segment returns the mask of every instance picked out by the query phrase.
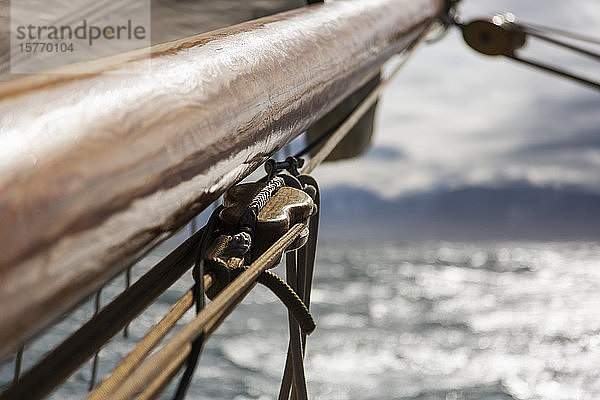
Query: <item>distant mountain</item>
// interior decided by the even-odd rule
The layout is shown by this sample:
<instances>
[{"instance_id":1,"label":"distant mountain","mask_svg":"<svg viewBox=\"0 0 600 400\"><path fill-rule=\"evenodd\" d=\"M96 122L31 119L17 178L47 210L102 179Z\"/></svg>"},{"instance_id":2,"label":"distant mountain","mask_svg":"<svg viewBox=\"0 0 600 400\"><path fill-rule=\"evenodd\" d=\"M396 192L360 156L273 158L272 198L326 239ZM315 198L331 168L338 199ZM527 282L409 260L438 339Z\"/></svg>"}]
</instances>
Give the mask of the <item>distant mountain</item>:
<instances>
[{"instance_id":1,"label":"distant mountain","mask_svg":"<svg viewBox=\"0 0 600 400\"><path fill-rule=\"evenodd\" d=\"M373 193L359 188L346 186L326 188L322 194L322 217L321 232L328 237L352 238L397 239L535 239L552 240L600 239L600 195L573 188L557 189L520 184L511 187L497 188L475 187L415 194L390 200L382 199Z\"/></svg>"}]
</instances>

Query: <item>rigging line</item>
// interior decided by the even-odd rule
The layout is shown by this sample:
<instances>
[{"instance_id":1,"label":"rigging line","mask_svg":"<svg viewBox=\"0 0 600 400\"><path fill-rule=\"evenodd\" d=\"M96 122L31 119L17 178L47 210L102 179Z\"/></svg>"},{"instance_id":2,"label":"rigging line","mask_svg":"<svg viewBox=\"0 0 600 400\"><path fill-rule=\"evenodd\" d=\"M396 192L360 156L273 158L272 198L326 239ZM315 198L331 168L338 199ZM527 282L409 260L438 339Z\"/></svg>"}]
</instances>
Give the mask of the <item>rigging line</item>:
<instances>
[{"instance_id":1,"label":"rigging line","mask_svg":"<svg viewBox=\"0 0 600 400\"><path fill-rule=\"evenodd\" d=\"M567 31L561 29L544 26L536 24L529 23L518 21L518 25L522 27L537 31L541 33L551 33L556 35L560 35L566 37L576 40L591 43L600 45L600 38L597 38L573 32Z\"/></svg>"},{"instance_id":2,"label":"rigging line","mask_svg":"<svg viewBox=\"0 0 600 400\"><path fill-rule=\"evenodd\" d=\"M535 37L548 42L571 50L587 56L595 59L600 61L600 54L584 48L577 46L571 44L567 42L549 37L539 33L536 31L529 30L525 28L523 31L528 34Z\"/></svg>"},{"instance_id":3,"label":"rigging line","mask_svg":"<svg viewBox=\"0 0 600 400\"><path fill-rule=\"evenodd\" d=\"M34 400L43 398L73 373L94 354L95 350L102 346L122 329L125 324L137 316L153 302L162 293L184 274L193 263L199 238L205 228L201 228L193 237L189 238L158 263L131 286L103 308L97 315L88 321L48 353L33 366L20 376L19 381L0 392L0 400L18 400L23 399Z\"/></svg>"},{"instance_id":4,"label":"rigging line","mask_svg":"<svg viewBox=\"0 0 600 400\"><path fill-rule=\"evenodd\" d=\"M131 278L132 266L129 266L126 271L125 274L125 291L130 288L131 284ZM124 338L128 338L129 334L129 329L130 323L127 323L124 328L123 331L123 336Z\"/></svg>"},{"instance_id":5,"label":"rigging line","mask_svg":"<svg viewBox=\"0 0 600 400\"><path fill-rule=\"evenodd\" d=\"M316 148L326 140L334 135L348 119L354 116L357 111L361 108L367 99L366 97L362 102L357 105L355 109L351 112L341 124L330 129L316 139L293 156L299 158L307 154ZM411 47L404 52L405 56L389 75L374 88L369 95L376 91L380 92L381 88L387 84L394 76L406 63L414 51L418 42L415 42L414 47ZM369 102L369 106L362 110L361 110L359 115L357 115L357 120L350 126L350 130L368 110L373 103L377 100L377 96L375 96L374 100ZM312 172L303 169L304 174ZM341 137L343 138L348 132L347 132ZM417 39L420 43L421 38ZM422 35L423 38L426 35Z\"/></svg>"},{"instance_id":6,"label":"rigging line","mask_svg":"<svg viewBox=\"0 0 600 400\"><path fill-rule=\"evenodd\" d=\"M309 153L310 152L319 145L326 139L332 135L338 127L333 127L325 132L324 134L320 135L317 139L310 143L304 148L294 155L295 158L299 158Z\"/></svg>"},{"instance_id":7,"label":"rigging line","mask_svg":"<svg viewBox=\"0 0 600 400\"><path fill-rule=\"evenodd\" d=\"M189 353L186 358L187 364L175 394L173 398L177 400L183 400L187 393L198 362L204 347L205 340L205 335L203 331L192 343L191 348L189 352L185 351L185 353ZM197 293L197 289L194 289L194 292ZM199 302L196 298L196 304ZM202 284L197 286L203 286ZM193 296L197 298L197 295Z\"/></svg>"},{"instance_id":8,"label":"rigging line","mask_svg":"<svg viewBox=\"0 0 600 400\"><path fill-rule=\"evenodd\" d=\"M96 381L97 370L99 354L100 349L98 348L94 354L92 365L91 375L88 390L90 392L92 391L95 385ZM95 301L95 307L94 318L98 313L100 308L101 298L102 287L96 292Z\"/></svg>"},{"instance_id":9,"label":"rigging line","mask_svg":"<svg viewBox=\"0 0 600 400\"><path fill-rule=\"evenodd\" d=\"M19 379L21 373L22 365L22 361L24 350L24 346L21 346L18 351L15 358L15 364L13 380L13 384L15 384Z\"/></svg>"},{"instance_id":10,"label":"rigging line","mask_svg":"<svg viewBox=\"0 0 600 400\"><path fill-rule=\"evenodd\" d=\"M523 63L554 74L565 77L574 81L584 84L593 89L600 90L600 83L592 81L580 76L575 75L563 70L544 64L540 63L536 61L530 60L513 55L507 54L505 56L516 61Z\"/></svg>"},{"instance_id":11,"label":"rigging line","mask_svg":"<svg viewBox=\"0 0 600 400\"><path fill-rule=\"evenodd\" d=\"M302 184L313 186L316 190L314 199L317 210L315 214L310 217L309 226L309 235L307 244L298 250L300 262L298 270L304 272L304 287L302 296L302 300L309 311L310 309L310 301L316 251L318 232L320 209L320 193L318 185L315 179L307 175L301 175L298 178ZM280 400L288 400L293 377L291 345L289 344L287 354L283 377L278 398ZM303 331L301 336L303 355L306 353L306 335Z\"/></svg>"},{"instance_id":12,"label":"rigging line","mask_svg":"<svg viewBox=\"0 0 600 400\"><path fill-rule=\"evenodd\" d=\"M205 296L204 273L205 269L204 260L210 241L218 228L220 211L225 207L219 205L212 213L200 239L193 270L193 276L195 283L193 290L196 314L197 315L205 308ZM204 346L205 333L201 332L192 343L191 350L187 360L187 365L182 376L173 399L176 400L184 400Z\"/></svg>"},{"instance_id":13,"label":"rigging line","mask_svg":"<svg viewBox=\"0 0 600 400\"><path fill-rule=\"evenodd\" d=\"M135 400L150 400L155 399L167 388L171 381L177 374L186 360L191 350L191 346L187 345L176 358L174 358L170 364L163 370L159 376L150 383L147 387Z\"/></svg>"},{"instance_id":14,"label":"rigging line","mask_svg":"<svg viewBox=\"0 0 600 400\"><path fill-rule=\"evenodd\" d=\"M297 400L308 400L303 360L303 353L300 330L298 325L289 311L288 315L290 336L290 344L294 383L292 394L292 399ZM300 293L298 268L297 259L297 251L293 251L286 254L286 275L288 282L292 289Z\"/></svg>"},{"instance_id":15,"label":"rigging line","mask_svg":"<svg viewBox=\"0 0 600 400\"><path fill-rule=\"evenodd\" d=\"M305 167L302 168L302 174L309 174L319 165L320 165L339 143L359 121L362 117L378 99L379 95L408 61L422 42L424 37L427 35L431 28L429 28L419 36L411 46L404 51L405 56L397 66L395 66L391 73L380 82L369 94L335 130L331 134L327 133L316 140L324 142L318 151L314 154ZM318 145L310 143L307 147L314 147ZM299 154L304 153L303 149Z\"/></svg>"},{"instance_id":16,"label":"rigging line","mask_svg":"<svg viewBox=\"0 0 600 400\"><path fill-rule=\"evenodd\" d=\"M205 340L213 333L249 292L256 283L258 276L271 267L277 262L284 251L306 228L306 222L301 222L296 224L279 239L246 270L242 273L232 282L197 316L188 324L178 331L176 335L150 359L133 372L112 396L110 400L123 400L131 398L148 384L151 380L155 378L171 363L173 355L177 355L181 351L202 332L206 333Z\"/></svg>"},{"instance_id":17,"label":"rigging line","mask_svg":"<svg viewBox=\"0 0 600 400\"><path fill-rule=\"evenodd\" d=\"M136 345L129 353L97 387L88 396L85 400L106 400L110 399L119 386L141 363L146 357L162 340L172 329L194 303L194 293L192 288L185 293L175 304L171 309ZM164 390L164 386L158 383L173 377L184 364L190 353L191 346L182 352L181 357L176 359L156 378L139 398L153 398L154 395L159 394ZM204 286L207 291L212 287L215 279L207 272L204 276ZM262 274L258 281L270 288L274 287L264 279L271 276L275 279L279 279L268 271L266 276ZM280 294L276 294L285 304L289 304ZM313 328L315 322L311 320ZM308 325L304 322L303 326Z\"/></svg>"},{"instance_id":18,"label":"rigging line","mask_svg":"<svg viewBox=\"0 0 600 400\"><path fill-rule=\"evenodd\" d=\"M145 358L162 340L193 305L194 301L193 289L190 289L174 304L166 315L143 337L129 353L126 357L122 359L105 380L98 385L93 392L89 394L86 400L107 400L117 388ZM209 275L205 275L204 280L205 288L209 288L213 283L212 279ZM185 353L184 362L187 357L189 351Z\"/></svg>"},{"instance_id":19,"label":"rigging line","mask_svg":"<svg viewBox=\"0 0 600 400\"><path fill-rule=\"evenodd\" d=\"M321 202L320 204L320 190L317 182L312 176L303 175L298 178L303 185L312 185L315 189L315 193L314 200L317 210L310 218L309 225L309 235L308 242L302 250L306 253L304 254L305 268L304 293L302 299L308 310L310 310L310 306L311 292L314 272L318 235ZM303 335L303 348L305 347L306 335Z\"/></svg>"},{"instance_id":20,"label":"rigging line","mask_svg":"<svg viewBox=\"0 0 600 400\"><path fill-rule=\"evenodd\" d=\"M306 341L306 334L303 330L299 337L297 334L298 325L292 319L292 315L288 312L290 336L281 385L279 389L278 400L289 400L293 380L292 400L298 400L298 391L300 396L307 395L306 388L306 379L304 376L303 362L304 358ZM308 242L305 246L295 252L297 254L288 253L286 256L286 274L288 277L288 284L298 291L298 294L304 302L304 294L301 289L306 283L306 248ZM297 374L295 370L300 370L302 374ZM294 388L301 386L300 392ZM300 253L304 250L304 254Z\"/></svg>"},{"instance_id":21,"label":"rigging line","mask_svg":"<svg viewBox=\"0 0 600 400\"><path fill-rule=\"evenodd\" d=\"M289 399L289 394L293 378L295 380L294 387L298 386L299 378L295 372L299 367L303 368L302 362L300 358L303 360L304 354L304 344L303 340L306 336L303 331L298 338L293 329L297 329L297 324L293 324L291 313L289 315L289 322L290 336L283 376L278 397L279 400L285 400ZM302 301L304 301L304 289L306 282L306 248L307 244L293 253L286 254L286 273L289 285L295 290ZM292 390L292 399L297 400L297 396L298 390ZM301 395L307 391L305 387L300 391ZM302 353L299 359L297 352Z\"/></svg>"},{"instance_id":22,"label":"rigging line","mask_svg":"<svg viewBox=\"0 0 600 400\"><path fill-rule=\"evenodd\" d=\"M259 276L257 282L263 285L267 288L272 291L275 296L280 300L287 309L289 313L298 324L304 334L311 334L317 326L312 316L294 289L277 275L270 271L266 271ZM232 273L233 279L249 268L245 266L237 266L239 267L230 268Z\"/></svg>"},{"instance_id":23,"label":"rigging line","mask_svg":"<svg viewBox=\"0 0 600 400\"><path fill-rule=\"evenodd\" d=\"M286 357L286 361L284 369L284 373L282 379L280 389L278 396L278 400L288 400L289 398L290 390L292 385L293 375L294 377L292 362L292 354L291 343L289 343Z\"/></svg>"}]
</instances>

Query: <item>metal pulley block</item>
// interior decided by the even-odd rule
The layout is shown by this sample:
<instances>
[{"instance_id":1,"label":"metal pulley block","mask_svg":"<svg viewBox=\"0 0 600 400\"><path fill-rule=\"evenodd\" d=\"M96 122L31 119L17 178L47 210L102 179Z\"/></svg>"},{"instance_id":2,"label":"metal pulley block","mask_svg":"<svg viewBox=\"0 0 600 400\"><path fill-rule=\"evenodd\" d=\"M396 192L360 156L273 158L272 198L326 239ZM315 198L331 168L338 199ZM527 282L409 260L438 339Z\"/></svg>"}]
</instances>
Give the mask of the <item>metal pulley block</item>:
<instances>
[{"instance_id":1,"label":"metal pulley block","mask_svg":"<svg viewBox=\"0 0 600 400\"><path fill-rule=\"evenodd\" d=\"M600 53L586 46L577 45L573 41L581 41L591 43L598 43L597 39L575 33L518 22L513 14L508 13L496 15L488 20L476 20L466 24L458 22L454 17L450 20L461 28L466 43L472 48L480 53L492 56L504 56L527 65L574 81L600 91L600 82L588 78L584 75L580 75L540 61L534 58L522 57L519 53L529 39L531 37L596 60L600 60ZM560 36L570 38L563 41Z\"/></svg>"},{"instance_id":2,"label":"metal pulley block","mask_svg":"<svg viewBox=\"0 0 600 400\"><path fill-rule=\"evenodd\" d=\"M517 50L523 47L526 42L526 36L522 29L518 25L505 16L497 15L489 20L475 20L462 27L463 36L468 45L477 51L484 54L493 56L502 55L511 55Z\"/></svg>"}]
</instances>

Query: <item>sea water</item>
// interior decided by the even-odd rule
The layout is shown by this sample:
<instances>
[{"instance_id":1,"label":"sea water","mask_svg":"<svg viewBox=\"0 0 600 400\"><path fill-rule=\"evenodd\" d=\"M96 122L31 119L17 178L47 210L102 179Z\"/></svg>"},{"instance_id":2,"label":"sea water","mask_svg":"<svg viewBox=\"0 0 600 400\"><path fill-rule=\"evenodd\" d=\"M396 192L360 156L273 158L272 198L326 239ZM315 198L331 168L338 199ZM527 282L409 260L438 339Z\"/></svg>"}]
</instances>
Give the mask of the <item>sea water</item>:
<instances>
[{"instance_id":1,"label":"sea water","mask_svg":"<svg viewBox=\"0 0 600 400\"><path fill-rule=\"evenodd\" d=\"M308 339L306 365L309 392L312 399L591 399L600 398L600 243L487 242L479 243L426 242L416 243L362 243L324 241L319 245L311 308L318 327ZM288 345L287 313L281 303L266 289L258 286L207 342L189 394L189 399L276 399ZM167 310L191 284L191 278L187 275L131 325L129 339L120 335L100 352L99 359L99 376L105 375ZM75 326L89 318L93 310L90 302L49 333L29 346L24 357L25 368ZM50 397L61 400L84 397L90 376L89 361L67 383ZM121 276L103 291L103 305L122 290ZM0 367L0 377L4 385L12 376L13 359ZM150 265L164 255L160 249L144 263ZM174 390L172 385L162 398L170 398ZM134 269L134 276L143 273L144 265ZM191 311L185 319L189 321L194 315ZM284 268L280 266L274 270L280 274Z\"/></svg>"}]
</instances>

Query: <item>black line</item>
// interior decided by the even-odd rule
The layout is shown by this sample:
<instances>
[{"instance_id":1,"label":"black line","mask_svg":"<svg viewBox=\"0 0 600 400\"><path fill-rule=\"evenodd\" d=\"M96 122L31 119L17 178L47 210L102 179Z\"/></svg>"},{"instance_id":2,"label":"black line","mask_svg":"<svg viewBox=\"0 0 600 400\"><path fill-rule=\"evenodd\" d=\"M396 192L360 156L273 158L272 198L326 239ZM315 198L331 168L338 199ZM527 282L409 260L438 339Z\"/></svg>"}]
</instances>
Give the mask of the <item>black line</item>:
<instances>
[{"instance_id":1,"label":"black line","mask_svg":"<svg viewBox=\"0 0 600 400\"><path fill-rule=\"evenodd\" d=\"M589 87L600 91L600 83L589 80L580 76L575 75L563 70L544 64L531 60L521 58L515 55L505 55L507 57L533 67L567 78L585 85Z\"/></svg>"}]
</instances>

